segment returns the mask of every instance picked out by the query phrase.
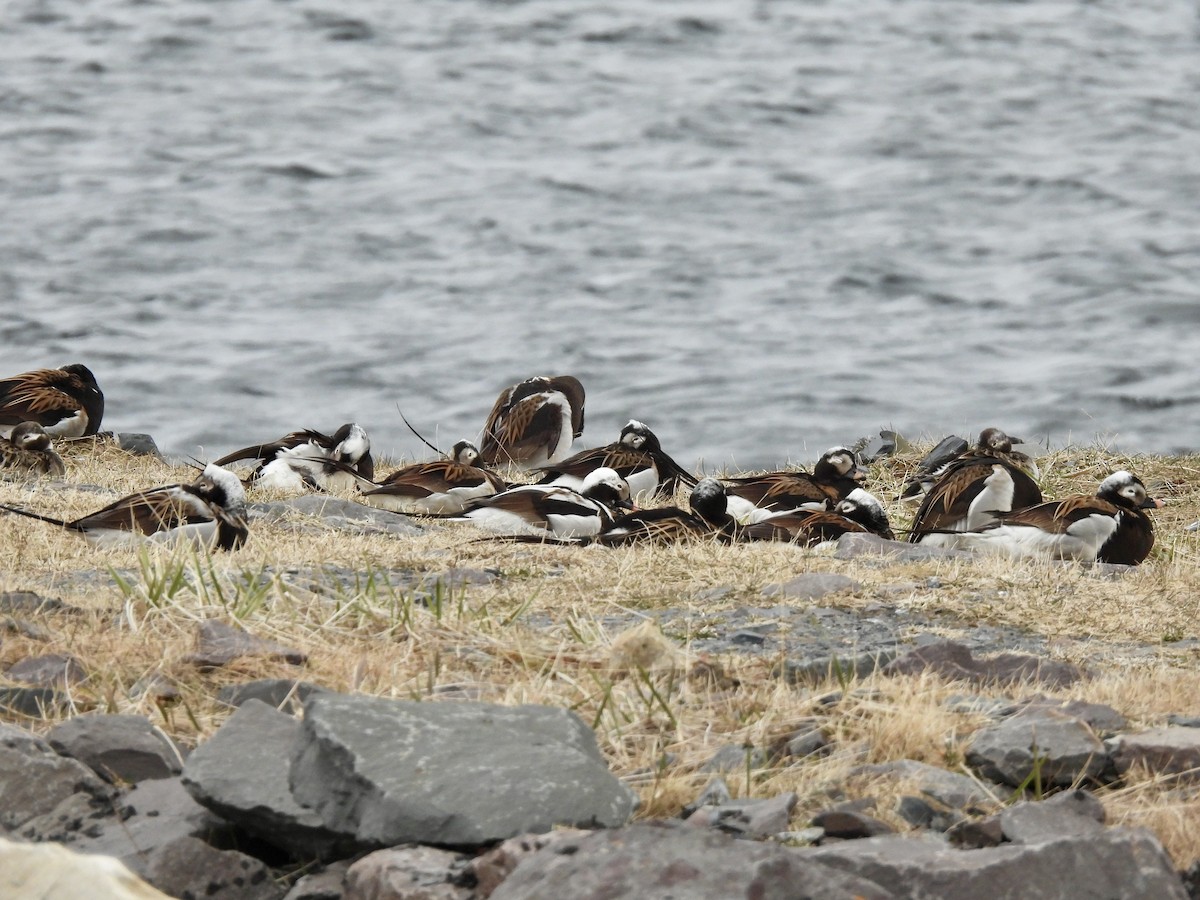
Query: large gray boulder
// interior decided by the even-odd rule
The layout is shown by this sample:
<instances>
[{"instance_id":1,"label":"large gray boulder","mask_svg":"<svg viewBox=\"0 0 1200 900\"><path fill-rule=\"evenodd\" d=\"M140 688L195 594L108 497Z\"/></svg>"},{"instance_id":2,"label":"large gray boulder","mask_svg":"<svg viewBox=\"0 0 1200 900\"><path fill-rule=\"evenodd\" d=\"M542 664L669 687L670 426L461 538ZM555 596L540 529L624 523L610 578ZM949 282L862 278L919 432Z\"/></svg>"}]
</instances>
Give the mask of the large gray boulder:
<instances>
[{"instance_id":1,"label":"large gray boulder","mask_svg":"<svg viewBox=\"0 0 1200 900\"><path fill-rule=\"evenodd\" d=\"M1084 722L1052 712L1036 710L978 730L969 746L966 759L983 777L1016 787L1023 785L1034 775L1043 786L1070 786L1081 779L1095 779L1105 771L1110 762L1105 746Z\"/></svg>"},{"instance_id":2,"label":"large gray boulder","mask_svg":"<svg viewBox=\"0 0 1200 900\"><path fill-rule=\"evenodd\" d=\"M216 733L189 755L183 774L183 785L198 802L249 832L301 860L312 857L330 858L344 850L349 856L355 844L351 836L326 828L319 814L298 804L289 790L288 771L291 755L300 732L300 722L258 700L249 700L228 718Z\"/></svg>"},{"instance_id":3,"label":"large gray boulder","mask_svg":"<svg viewBox=\"0 0 1200 900\"><path fill-rule=\"evenodd\" d=\"M384 847L409 842L454 846L476 846L559 825L615 827L625 823L635 807L636 795L609 772L591 730L572 711L540 706L507 707L478 703L430 703L319 693L306 701L304 720L291 765L291 788L297 801L316 810L330 829L354 834L362 847Z\"/></svg>"},{"instance_id":4,"label":"large gray boulder","mask_svg":"<svg viewBox=\"0 0 1200 900\"><path fill-rule=\"evenodd\" d=\"M491 895L492 900L730 900L806 900L819 897L823 900L878 900L897 896L867 880L805 859L800 852L774 844L738 840L716 832L662 821L607 830L553 844L519 863L514 872Z\"/></svg>"},{"instance_id":5,"label":"large gray boulder","mask_svg":"<svg viewBox=\"0 0 1200 900\"><path fill-rule=\"evenodd\" d=\"M76 794L82 794L84 803L106 801L113 793L113 789L99 778L92 770L75 760L59 756L44 740L14 727L0 724L0 808L0 833L17 830L33 819L50 814L64 801Z\"/></svg>"},{"instance_id":6,"label":"large gray boulder","mask_svg":"<svg viewBox=\"0 0 1200 900\"><path fill-rule=\"evenodd\" d=\"M1186 900L1187 894L1163 847L1150 832L1140 829L1112 828L1097 834L1075 835L1052 841L1028 844L1009 843L979 850L955 850L939 838L927 835L916 838L885 836L796 851L817 862L865 877L904 897L935 898L939 900L1039 900L1152 900Z\"/></svg>"},{"instance_id":7,"label":"large gray boulder","mask_svg":"<svg viewBox=\"0 0 1200 900\"><path fill-rule=\"evenodd\" d=\"M1200 778L1200 729L1187 727L1165 727L1130 735L1123 735L1116 740L1113 755L1117 771L1123 775L1132 768L1140 766L1157 775L1171 775L1192 782Z\"/></svg>"}]
</instances>

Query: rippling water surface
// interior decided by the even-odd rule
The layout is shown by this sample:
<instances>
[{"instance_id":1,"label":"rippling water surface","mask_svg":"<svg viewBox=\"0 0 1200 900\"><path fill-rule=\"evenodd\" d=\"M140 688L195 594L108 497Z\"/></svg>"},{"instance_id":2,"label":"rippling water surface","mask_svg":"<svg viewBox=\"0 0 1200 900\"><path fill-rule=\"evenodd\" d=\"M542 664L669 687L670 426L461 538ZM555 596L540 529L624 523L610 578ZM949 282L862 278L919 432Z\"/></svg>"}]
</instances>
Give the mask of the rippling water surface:
<instances>
[{"instance_id":1,"label":"rippling water surface","mask_svg":"<svg viewBox=\"0 0 1200 900\"><path fill-rule=\"evenodd\" d=\"M804 458L890 425L909 435L973 431L990 424L1058 444L1104 435L1126 449L1159 451L1200 446L1200 29L1193 3L942 0L766 0L762 2L389 0L182 0L11 0L0 15L0 294L3 373L82 360L96 371L108 398L108 427L152 432L167 450L213 454L293 429L360 420L386 452L424 454L400 422L395 405L444 444L477 431L499 388L529 374L575 373L588 388L588 445L609 441L631 415L649 422L681 461L752 466Z\"/></svg>"}]
</instances>

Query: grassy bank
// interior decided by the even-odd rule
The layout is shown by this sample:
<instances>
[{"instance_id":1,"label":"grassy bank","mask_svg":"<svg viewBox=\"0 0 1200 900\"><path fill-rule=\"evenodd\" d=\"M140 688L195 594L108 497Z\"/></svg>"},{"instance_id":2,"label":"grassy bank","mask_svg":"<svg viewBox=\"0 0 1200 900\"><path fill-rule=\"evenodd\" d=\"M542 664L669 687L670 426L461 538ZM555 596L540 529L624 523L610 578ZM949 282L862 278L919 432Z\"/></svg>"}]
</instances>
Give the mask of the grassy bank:
<instances>
[{"instance_id":1,"label":"grassy bank","mask_svg":"<svg viewBox=\"0 0 1200 900\"><path fill-rule=\"evenodd\" d=\"M796 687L773 676L776 659L731 654L709 659L693 652L685 630L665 634L638 614L664 607L687 609L693 634L717 626L736 608L802 601L764 600L761 589L807 571L845 573L863 588L821 600L820 605L866 610L881 603L953 616L956 621L1014 626L1050 637L1055 656L1089 666L1097 676L1066 691L1043 693L1112 704L1138 726L1160 725L1168 713L1200 715L1195 638L1200 630L1200 535L1183 529L1200 516L1200 457L1123 457L1095 449L1071 449L1039 458L1047 497L1089 492L1112 470L1130 467L1167 506L1153 514L1159 540L1151 558L1135 572L1113 579L1074 565L945 560L887 566L784 545L721 546L702 542L666 548L572 548L476 542L479 533L462 526L432 527L417 537L347 533L303 517L279 523L255 522L246 548L211 558L162 548L94 550L76 536L24 518L0 515L0 545L7 549L0 590L32 590L84 609L85 614L38 619L49 635L8 630L0 644L0 669L31 656L64 652L80 659L88 678L69 689L74 708L58 718L88 711L144 713L180 742L195 743L210 735L229 712L214 699L221 686L263 677L299 677L331 688L403 698L475 699L503 703L545 703L574 709L594 727L613 770L638 789L644 816L674 815L712 777L698 770L721 746L771 747L807 718L817 715L834 748L829 756L771 763L726 776L736 795L767 796L793 789L801 798L794 825L830 803L830 790L882 797L875 814L903 828L878 785L847 782L846 773L860 763L912 758L960 771L966 747L982 716L950 711L944 701L965 688L926 675ZM194 473L102 446L66 447L70 489L0 481L0 500L63 518L78 517L138 488L194 478ZM1193 791L1180 783L1135 775L1124 787L1103 793L1110 820L1153 827L1181 867L1200 857L1200 806ZM248 660L203 674L190 661L200 620L218 618L308 654L304 668L278 660ZM493 582L419 596L415 588L391 586L389 575L408 570L434 575L455 568L500 572ZM874 464L869 488L884 500L895 527L904 528L909 512L892 501L921 450ZM143 688L152 675L171 682L178 696ZM1019 698L1039 691L1032 687L978 693ZM819 700L836 689L846 693L836 705Z\"/></svg>"}]
</instances>

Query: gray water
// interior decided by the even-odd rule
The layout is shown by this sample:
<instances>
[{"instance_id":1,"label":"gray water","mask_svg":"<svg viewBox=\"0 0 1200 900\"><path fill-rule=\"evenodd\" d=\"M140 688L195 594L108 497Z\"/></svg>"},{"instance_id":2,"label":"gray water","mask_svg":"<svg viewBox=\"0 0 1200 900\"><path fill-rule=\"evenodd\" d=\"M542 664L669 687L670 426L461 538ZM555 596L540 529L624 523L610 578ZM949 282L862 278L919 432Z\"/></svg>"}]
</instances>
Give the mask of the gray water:
<instances>
[{"instance_id":1,"label":"gray water","mask_svg":"<svg viewBox=\"0 0 1200 900\"><path fill-rule=\"evenodd\" d=\"M443 445L476 433L500 388L529 374L577 374L588 390L586 445L610 441L629 416L647 421L681 462L749 466L805 459L888 425L914 437L992 426L1053 444L1102 440L1130 450L1163 451L1200 446L1200 22L1190 1L766 0L762 2L389 0L7 1L0 12L0 375L80 360L94 369L107 396L106 428L151 432L166 450L212 455L294 429L361 421L384 452L429 455L402 426L396 407Z\"/></svg>"}]
</instances>

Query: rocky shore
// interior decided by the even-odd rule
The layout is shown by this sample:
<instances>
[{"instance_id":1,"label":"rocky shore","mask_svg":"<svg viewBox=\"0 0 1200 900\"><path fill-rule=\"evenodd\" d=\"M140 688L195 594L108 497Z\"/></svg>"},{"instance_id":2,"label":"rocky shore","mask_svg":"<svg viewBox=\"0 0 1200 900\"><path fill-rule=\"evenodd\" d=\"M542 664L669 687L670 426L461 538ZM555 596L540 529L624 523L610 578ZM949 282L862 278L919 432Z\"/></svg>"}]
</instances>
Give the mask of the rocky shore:
<instances>
[{"instance_id":1,"label":"rocky shore","mask_svg":"<svg viewBox=\"0 0 1200 900\"><path fill-rule=\"evenodd\" d=\"M476 898L993 897L1200 897L1200 867L1128 811L1131 794L1186 821L1200 798L1200 713L1188 688L1163 687L1152 704L1112 677L1188 673L1200 643L1190 631L1152 642L1131 629L1020 622L1002 611L1035 590L1063 609L1074 601L1148 603L1171 562L1141 568L1050 566L1003 573L961 554L849 535L825 552L746 549L742 572L719 570L685 588L629 582L621 589L639 602L589 602L594 566L615 580L611 552L439 544L438 528L332 497L259 502L252 526L269 551L218 574L203 561L114 555L102 565L23 579L26 588L0 591L0 797L0 895L33 898L162 896L224 900L472 900ZM310 561L291 541L364 540L363 556ZM660 573L702 566L705 550L647 559ZM423 541L419 558L397 558L395 548ZM163 640L157 665L147 641Z\"/></svg>"}]
</instances>

